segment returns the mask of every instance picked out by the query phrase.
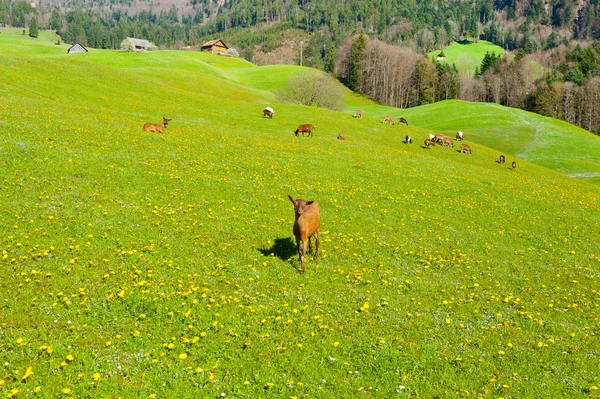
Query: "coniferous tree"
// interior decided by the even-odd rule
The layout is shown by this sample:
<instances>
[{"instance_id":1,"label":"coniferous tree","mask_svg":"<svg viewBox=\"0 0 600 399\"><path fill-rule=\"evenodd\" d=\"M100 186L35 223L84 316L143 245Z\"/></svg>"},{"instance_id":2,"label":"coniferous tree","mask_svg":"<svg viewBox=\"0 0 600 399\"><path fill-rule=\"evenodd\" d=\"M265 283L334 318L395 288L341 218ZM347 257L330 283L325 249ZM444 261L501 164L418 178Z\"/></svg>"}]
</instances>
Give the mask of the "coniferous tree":
<instances>
[{"instance_id":1,"label":"coniferous tree","mask_svg":"<svg viewBox=\"0 0 600 399\"><path fill-rule=\"evenodd\" d=\"M360 76L359 75L360 63L362 52L365 46L366 40L362 32L361 32L359 36L353 46L350 54L350 58L348 75L347 84L350 89L355 90L358 88Z\"/></svg>"},{"instance_id":2,"label":"coniferous tree","mask_svg":"<svg viewBox=\"0 0 600 399\"><path fill-rule=\"evenodd\" d=\"M31 20L29 28L29 36L33 38L37 38L39 34L38 27L37 18L36 20L35 15Z\"/></svg>"}]
</instances>

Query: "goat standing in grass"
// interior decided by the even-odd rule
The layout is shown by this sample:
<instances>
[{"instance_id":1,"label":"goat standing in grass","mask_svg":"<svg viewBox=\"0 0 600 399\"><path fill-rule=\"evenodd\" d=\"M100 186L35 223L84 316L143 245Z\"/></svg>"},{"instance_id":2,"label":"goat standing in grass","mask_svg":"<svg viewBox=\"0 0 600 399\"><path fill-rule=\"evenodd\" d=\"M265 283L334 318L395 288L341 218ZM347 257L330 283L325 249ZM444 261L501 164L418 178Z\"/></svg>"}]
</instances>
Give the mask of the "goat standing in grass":
<instances>
[{"instance_id":1,"label":"goat standing in grass","mask_svg":"<svg viewBox=\"0 0 600 399\"><path fill-rule=\"evenodd\" d=\"M305 201L301 199L294 200L289 194L288 197L294 205L295 221L293 228L293 233L295 237L300 261L301 261L301 273L305 272L304 264L307 247L309 253L312 249L310 240L311 236L315 238L316 246L314 259L318 259L319 239L320 217L320 212L318 203L314 201Z\"/></svg>"},{"instance_id":2,"label":"goat standing in grass","mask_svg":"<svg viewBox=\"0 0 600 399\"><path fill-rule=\"evenodd\" d=\"M405 144L412 144L412 140L411 136L407 135L405 138Z\"/></svg>"},{"instance_id":3,"label":"goat standing in grass","mask_svg":"<svg viewBox=\"0 0 600 399\"><path fill-rule=\"evenodd\" d=\"M499 159L499 163L502 164L506 163L505 162L505 156L503 155L501 155Z\"/></svg>"},{"instance_id":4,"label":"goat standing in grass","mask_svg":"<svg viewBox=\"0 0 600 399\"><path fill-rule=\"evenodd\" d=\"M516 161L513 161L512 164L512 170L515 170L516 168Z\"/></svg>"},{"instance_id":5,"label":"goat standing in grass","mask_svg":"<svg viewBox=\"0 0 600 399\"><path fill-rule=\"evenodd\" d=\"M462 141L464 139L464 135L462 131L458 131L456 134L456 138L458 141Z\"/></svg>"},{"instance_id":6,"label":"goat standing in grass","mask_svg":"<svg viewBox=\"0 0 600 399\"><path fill-rule=\"evenodd\" d=\"M362 118L362 111L360 110L356 110L354 116L353 114L353 118Z\"/></svg>"},{"instance_id":7,"label":"goat standing in grass","mask_svg":"<svg viewBox=\"0 0 600 399\"><path fill-rule=\"evenodd\" d=\"M472 154L472 150L471 149L468 145L464 144L461 144L461 153L465 153Z\"/></svg>"},{"instance_id":8,"label":"goat standing in grass","mask_svg":"<svg viewBox=\"0 0 600 399\"><path fill-rule=\"evenodd\" d=\"M346 141L346 139L340 132L337 137L338 140Z\"/></svg>"},{"instance_id":9,"label":"goat standing in grass","mask_svg":"<svg viewBox=\"0 0 600 399\"><path fill-rule=\"evenodd\" d=\"M435 141L434 141L430 139L426 139L424 142L424 144L428 149L431 146L435 146Z\"/></svg>"}]
</instances>

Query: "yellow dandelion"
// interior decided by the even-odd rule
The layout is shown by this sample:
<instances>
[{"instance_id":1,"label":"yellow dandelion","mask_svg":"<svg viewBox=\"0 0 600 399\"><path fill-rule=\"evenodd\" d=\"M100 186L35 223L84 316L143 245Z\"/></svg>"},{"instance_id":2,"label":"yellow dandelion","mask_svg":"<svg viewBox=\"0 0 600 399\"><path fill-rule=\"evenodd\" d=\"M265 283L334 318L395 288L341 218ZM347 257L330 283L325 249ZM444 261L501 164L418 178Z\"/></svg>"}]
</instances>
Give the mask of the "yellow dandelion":
<instances>
[{"instance_id":1,"label":"yellow dandelion","mask_svg":"<svg viewBox=\"0 0 600 399\"><path fill-rule=\"evenodd\" d=\"M18 389L14 389L10 391L11 392L7 394L7 398L12 398L16 396L17 396L20 391Z\"/></svg>"},{"instance_id":2,"label":"yellow dandelion","mask_svg":"<svg viewBox=\"0 0 600 399\"><path fill-rule=\"evenodd\" d=\"M33 390L35 394L36 393L39 393L41 391L41 387L39 386L38 386Z\"/></svg>"},{"instance_id":3,"label":"yellow dandelion","mask_svg":"<svg viewBox=\"0 0 600 399\"><path fill-rule=\"evenodd\" d=\"M28 379L33 373L33 371L32 367L28 367L25 372L23 376L21 377L24 381Z\"/></svg>"},{"instance_id":4,"label":"yellow dandelion","mask_svg":"<svg viewBox=\"0 0 600 399\"><path fill-rule=\"evenodd\" d=\"M66 356L66 360L69 361L69 362L74 360L74 356L70 354Z\"/></svg>"},{"instance_id":5,"label":"yellow dandelion","mask_svg":"<svg viewBox=\"0 0 600 399\"><path fill-rule=\"evenodd\" d=\"M339 347L340 345L340 343L336 341L336 342L333 343L334 348L335 347Z\"/></svg>"},{"instance_id":6,"label":"yellow dandelion","mask_svg":"<svg viewBox=\"0 0 600 399\"><path fill-rule=\"evenodd\" d=\"M179 359L184 360L186 359L188 355L184 352L183 352L179 354Z\"/></svg>"},{"instance_id":7,"label":"yellow dandelion","mask_svg":"<svg viewBox=\"0 0 600 399\"><path fill-rule=\"evenodd\" d=\"M68 394L71 393L71 389L69 388L65 388L60 391L64 394Z\"/></svg>"}]
</instances>

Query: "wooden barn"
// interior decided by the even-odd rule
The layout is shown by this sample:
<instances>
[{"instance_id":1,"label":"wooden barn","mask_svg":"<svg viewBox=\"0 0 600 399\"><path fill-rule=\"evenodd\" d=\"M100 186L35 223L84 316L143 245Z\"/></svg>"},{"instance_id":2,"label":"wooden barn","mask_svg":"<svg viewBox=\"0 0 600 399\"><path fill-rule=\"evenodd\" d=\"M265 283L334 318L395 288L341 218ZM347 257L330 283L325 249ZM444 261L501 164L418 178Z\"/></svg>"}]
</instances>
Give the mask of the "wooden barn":
<instances>
[{"instance_id":1,"label":"wooden barn","mask_svg":"<svg viewBox=\"0 0 600 399\"><path fill-rule=\"evenodd\" d=\"M140 39L127 37L125 40L129 41L132 45L134 48L136 52L143 52L148 51L148 48L150 44L151 43L147 40Z\"/></svg>"},{"instance_id":2,"label":"wooden barn","mask_svg":"<svg viewBox=\"0 0 600 399\"><path fill-rule=\"evenodd\" d=\"M228 47L222 40L218 39L214 40L212 40L205 43L201 46L201 51L206 52L210 52L220 54L225 54L228 48Z\"/></svg>"},{"instance_id":3,"label":"wooden barn","mask_svg":"<svg viewBox=\"0 0 600 399\"><path fill-rule=\"evenodd\" d=\"M76 43L69 48L68 51L69 54L73 53L88 52L88 51L85 47L78 43Z\"/></svg>"}]
</instances>

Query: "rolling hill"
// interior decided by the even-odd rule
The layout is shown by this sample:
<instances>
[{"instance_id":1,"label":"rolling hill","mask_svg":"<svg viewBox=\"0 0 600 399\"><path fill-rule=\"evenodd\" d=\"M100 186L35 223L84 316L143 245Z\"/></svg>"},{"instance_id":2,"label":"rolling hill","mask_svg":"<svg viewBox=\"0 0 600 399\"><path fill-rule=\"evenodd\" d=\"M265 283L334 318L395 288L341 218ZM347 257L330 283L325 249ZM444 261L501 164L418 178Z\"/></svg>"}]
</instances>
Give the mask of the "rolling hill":
<instances>
[{"instance_id":1,"label":"rolling hill","mask_svg":"<svg viewBox=\"0 0 600 399\"><path fill-rule=\"evenodd\" d=\"M0 200L0 347L4 355L0 391L5 397L141 397L145 398L252 397L431 397L454 396L539 398L551 392L554 397L599 398L597 371L598 333L600 187L518 158L516 171L496 163L503 133L476 131L477 120L496 119L472 112L464 121L448 118L467 111L470 103L448 102L401 112L411 123L411 127L382 125L379 115L389 111L347 91L348 106L365 105L366 116L358 121L344 113L280 102L275 93L300 68L285 66L257 67L245 61L201 53L169 51L135 54L93 50L86 54L67 55L64 47L0 34L0 127L0 178L4 187ZM322 221L320 259L307 261L305 275L299 274L292 233L293 213L287 195L320 201ZM465 129L473 155L460 154L456 148L421 148L420 143L431 132L470 122L474 130ZM160 122L162 115L172 119L164 135L141 131L145 122ZM315 124L315 138L294 137L293 131L301 123ZM579 140L579 133L557 123L561 138ZM433 125L427 114L448 117L447 124ZM261 118L266 104L276 109L274 119ZM415 139L413 146L402 143L407 133ZM346 143L335 139L339 131L349 138ZM525 147L514 144L510 151L523 152ZM514 139L528 141L526 131Z\"/></svg>"}]
</instances>

